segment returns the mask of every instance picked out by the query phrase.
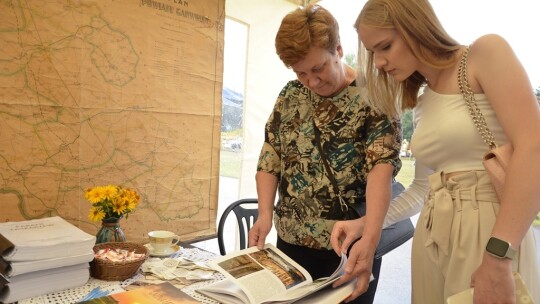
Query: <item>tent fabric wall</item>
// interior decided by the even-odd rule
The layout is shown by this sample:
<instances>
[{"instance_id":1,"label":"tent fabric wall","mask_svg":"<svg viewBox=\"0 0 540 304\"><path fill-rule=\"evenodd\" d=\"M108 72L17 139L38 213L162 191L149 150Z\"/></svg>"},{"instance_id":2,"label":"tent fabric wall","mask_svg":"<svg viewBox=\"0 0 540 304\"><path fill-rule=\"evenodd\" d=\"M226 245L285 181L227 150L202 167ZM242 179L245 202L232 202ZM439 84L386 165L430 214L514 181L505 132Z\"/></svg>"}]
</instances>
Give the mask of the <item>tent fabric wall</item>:
<instances>
[{"instance_id":1,"label":"tent fabric wall","mask_svg":"<svg viewBox=\"0 0 540 304\"><path fill-rule=\"evenodd\" d=\"M298 6L286 0L228 0L226 4L226 14L228 18L232 18L245 23L249 26L248 48L244 99L243 151L241 171L238 190L240 198L257 197L255 180L256 166L259 154L264 138L264 126L272 110L278 94L287 81L295 78L294 74L284 66L275 52L274 39L282 19L287 14Z\"/></svg>"}]
</instances>

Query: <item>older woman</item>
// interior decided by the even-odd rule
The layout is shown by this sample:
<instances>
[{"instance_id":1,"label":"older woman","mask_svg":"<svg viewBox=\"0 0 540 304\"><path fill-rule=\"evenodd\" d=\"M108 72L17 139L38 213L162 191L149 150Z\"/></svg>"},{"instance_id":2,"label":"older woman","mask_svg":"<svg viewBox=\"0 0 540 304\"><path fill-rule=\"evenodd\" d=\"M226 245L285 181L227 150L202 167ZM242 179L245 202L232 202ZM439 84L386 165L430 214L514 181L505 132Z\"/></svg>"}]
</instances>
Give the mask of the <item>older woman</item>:
<instances>
[{"instance_id":1,"label":"older woman","mask_svg":"<svg viewBox=\"0 0 540 304\"><path fill-rule=\"evenodd\" d=\"M364 216L366 225L363 236L357 246L363 249L361 261L369 270L359 282L367 286L372 271L375 278L367 292L354 303L372 303L377 285L381 259L374 260L374 253L380 238L382 223L390 200L391 182L401 166L398 154L401 146L399 121L376 113L365 102L355 81L356 71L342 62L343 52L339 37L338 23L327 10L319 6L310 5L291 12L283 19L276 37L276 52L285 65L296 73L297 79L287 83L280 93L265 129L265 139L259 159L256 177L259 203L259 217L249 233L249 245L262 248L274 221L278 236L277 247L309 271L314 279L330 275L338 266L341 258L331 250L330 237L333 225L336 221ZM277 204L274 209L276 190L279 194Z\"/></svg>"}]
</instances>

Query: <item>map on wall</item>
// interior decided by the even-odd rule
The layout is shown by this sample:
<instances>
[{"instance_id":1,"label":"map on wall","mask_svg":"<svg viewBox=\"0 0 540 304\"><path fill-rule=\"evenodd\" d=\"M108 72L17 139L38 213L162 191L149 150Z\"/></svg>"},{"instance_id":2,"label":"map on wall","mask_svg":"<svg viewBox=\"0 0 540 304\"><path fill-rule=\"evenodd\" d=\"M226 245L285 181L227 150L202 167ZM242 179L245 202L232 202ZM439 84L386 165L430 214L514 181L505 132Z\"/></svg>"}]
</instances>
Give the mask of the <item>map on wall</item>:
<instances>
[{"instance_id":1,"label":"map on wall","mask_svg":"<svg viewBox=\"0 0 540 304\"><path fill-rule=\"evenodd\" d=\"M113 184L135 189L141 196L141 204L121 225L129 241L142 241L149 230L173 230L185 241L215 234L218 189L223 47L224 0L131 0L27 1L9 0L0 2L0 143L0 221L16 221L58 215L94 235L101 224L88 220L90 203L84 199L84 188Z\"/></svg>"}]
</instances>

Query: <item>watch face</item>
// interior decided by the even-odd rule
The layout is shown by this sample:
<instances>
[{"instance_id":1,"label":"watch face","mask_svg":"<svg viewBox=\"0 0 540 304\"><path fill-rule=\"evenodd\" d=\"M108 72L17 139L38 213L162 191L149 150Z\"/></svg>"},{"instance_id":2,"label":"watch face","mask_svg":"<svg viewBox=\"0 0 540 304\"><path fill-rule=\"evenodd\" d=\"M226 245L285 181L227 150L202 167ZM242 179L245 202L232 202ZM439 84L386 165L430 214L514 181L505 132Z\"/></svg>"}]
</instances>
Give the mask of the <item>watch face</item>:
<instances>
[{"instance_id":1,"label":"watch face","mask_svg":"<svg viewBox=\"0 0 540 304\"><path fill-rule=\"evenodd\" d=\"M493 238L490 238L486 247L486 250L490 253L502 258L506 256L509 247L508 243L496 238L492 237Z\"/></svg>"}]
</instances>

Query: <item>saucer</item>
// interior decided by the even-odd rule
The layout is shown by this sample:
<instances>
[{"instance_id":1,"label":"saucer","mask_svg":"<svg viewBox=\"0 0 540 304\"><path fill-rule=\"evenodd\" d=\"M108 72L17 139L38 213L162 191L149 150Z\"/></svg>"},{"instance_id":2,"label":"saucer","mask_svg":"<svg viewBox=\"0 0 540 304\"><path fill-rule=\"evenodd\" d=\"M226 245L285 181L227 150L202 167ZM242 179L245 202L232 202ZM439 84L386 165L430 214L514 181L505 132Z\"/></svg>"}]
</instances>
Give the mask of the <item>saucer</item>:
<instances>
[{"instance_id":1,"label":"saucer","mask_svg":"<svg viewBox=\"0 0 540 304\"><path fill-rule=\"evenodd\" d=\"M149 244L151 243L148 243L144 245L148 250L149 251L149 255L155 257L167 257L177 252L181 249L179 245L173 245L170 247L164 252L160 252L158 253L154 252L152 246Z\"/></svg>"}]
</instances>

